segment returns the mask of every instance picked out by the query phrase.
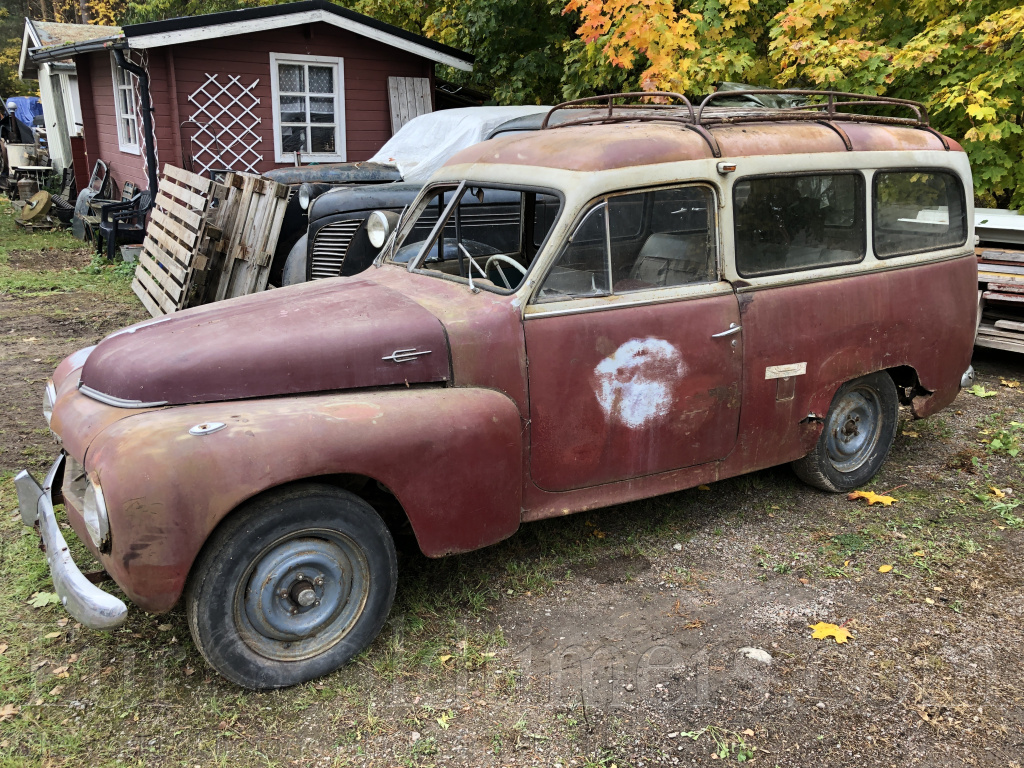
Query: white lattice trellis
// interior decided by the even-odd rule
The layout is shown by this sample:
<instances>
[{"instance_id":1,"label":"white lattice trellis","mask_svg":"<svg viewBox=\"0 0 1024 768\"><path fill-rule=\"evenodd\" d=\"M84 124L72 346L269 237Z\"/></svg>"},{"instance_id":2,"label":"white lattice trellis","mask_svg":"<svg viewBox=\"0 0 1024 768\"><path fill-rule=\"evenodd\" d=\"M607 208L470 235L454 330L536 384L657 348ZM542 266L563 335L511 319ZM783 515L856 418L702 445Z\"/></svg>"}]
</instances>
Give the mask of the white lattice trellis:
<instances>
[{"instance_id":1,"label":"white lattice trellis","mask_svg":"<svg viewBox=\"0 0 1024 768\"><path fill-rule=\"evenodd\" d=\"M227 84L218 82L218 75L206 73L206 83L188 97L197 110L190 118L197 128L192 140L194 146L193 157L197 172L205 175L212 167L255 173L255 167L264 157L255 149L263 140L256 130L261 121L252 111L261 101L253 93L260 80L244 87L239 76L227 75Z\"/></svg>"}]
</instances>

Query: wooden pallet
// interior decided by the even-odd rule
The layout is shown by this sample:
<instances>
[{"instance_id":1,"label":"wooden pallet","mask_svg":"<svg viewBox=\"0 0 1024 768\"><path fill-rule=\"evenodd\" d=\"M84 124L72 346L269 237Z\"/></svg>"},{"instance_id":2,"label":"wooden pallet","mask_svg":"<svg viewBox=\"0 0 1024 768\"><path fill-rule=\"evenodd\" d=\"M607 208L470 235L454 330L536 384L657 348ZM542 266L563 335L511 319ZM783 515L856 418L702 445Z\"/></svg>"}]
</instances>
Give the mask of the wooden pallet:
<instances>
[{"instance_id":1,"label":"wooden pallet","mask_svg":"<svg viewBox=\"0 0 1024 768\"><path fill-rule=\"evenodd\" d=\"M186 306L191 281L196 265L196 250L204 229L210 184L208 179L167 164L161 177L132 286L133 290L153 317L171 313Z\"/></svg>"}]
</instances>

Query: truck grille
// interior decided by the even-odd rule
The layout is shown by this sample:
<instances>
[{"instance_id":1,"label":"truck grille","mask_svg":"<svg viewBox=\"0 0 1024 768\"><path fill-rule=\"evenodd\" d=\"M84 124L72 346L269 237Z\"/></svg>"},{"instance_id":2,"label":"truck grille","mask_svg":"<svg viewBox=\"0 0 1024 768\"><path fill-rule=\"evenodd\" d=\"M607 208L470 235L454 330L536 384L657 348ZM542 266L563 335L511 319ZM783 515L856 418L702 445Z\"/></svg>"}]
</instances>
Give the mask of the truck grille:
<instances>
[{"instance_id":1,"label":"truck grille","mask_svg":"<svg viewBox=\"0 0 1024 768\"><path fill-rule=\"evenodd\" d=\"M311 279L315 280L332 277L339 276L350 244L355 234L363 222L359 220L351 220L330 223L317 231L314 240L311 255Z\"/></svg>"}]
</instances>

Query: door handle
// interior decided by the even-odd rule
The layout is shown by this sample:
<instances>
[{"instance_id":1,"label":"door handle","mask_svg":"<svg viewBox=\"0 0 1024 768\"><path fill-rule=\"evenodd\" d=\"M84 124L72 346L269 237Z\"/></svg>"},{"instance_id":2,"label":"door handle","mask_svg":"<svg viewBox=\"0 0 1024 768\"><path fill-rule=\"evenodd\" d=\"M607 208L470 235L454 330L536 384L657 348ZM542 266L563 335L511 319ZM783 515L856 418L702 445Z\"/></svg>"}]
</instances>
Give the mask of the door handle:
<instances>
[{"instance_id":1,"label":"door handle","mask_svg":"<svg viewBox=\"0 0 1024 768\"><path fill-rule=\"evenodd\" d=\"M742 326L735 323L730 323L729 329L712 335L711 338L719 338L735 334L742 330Z\"/></svg>"}]
</instances>

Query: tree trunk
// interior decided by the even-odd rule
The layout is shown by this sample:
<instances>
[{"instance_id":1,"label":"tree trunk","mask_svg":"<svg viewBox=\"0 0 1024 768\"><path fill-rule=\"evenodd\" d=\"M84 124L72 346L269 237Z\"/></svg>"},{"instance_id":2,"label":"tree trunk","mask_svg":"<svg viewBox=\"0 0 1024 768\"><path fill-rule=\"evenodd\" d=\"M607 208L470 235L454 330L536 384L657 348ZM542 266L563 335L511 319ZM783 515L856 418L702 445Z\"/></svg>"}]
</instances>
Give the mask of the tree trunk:
<instances>
[{"instance_id":1,"label":"tree trunk","mask_svg":"<svg viewBox=\"0 0 1024 768\"><path fill-rule=\"evenodd\" d=\"M81 23L87 24L92 22L92 18L91 11L88 4L88 0L79 0L79 4L81 15Z\"/></svg>"}]
</instances>

